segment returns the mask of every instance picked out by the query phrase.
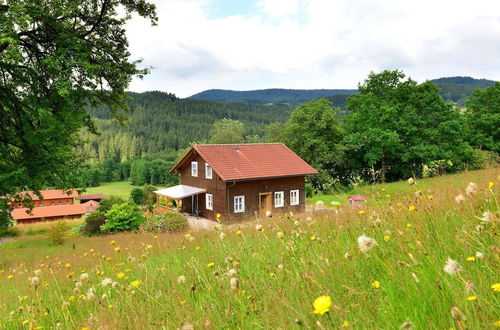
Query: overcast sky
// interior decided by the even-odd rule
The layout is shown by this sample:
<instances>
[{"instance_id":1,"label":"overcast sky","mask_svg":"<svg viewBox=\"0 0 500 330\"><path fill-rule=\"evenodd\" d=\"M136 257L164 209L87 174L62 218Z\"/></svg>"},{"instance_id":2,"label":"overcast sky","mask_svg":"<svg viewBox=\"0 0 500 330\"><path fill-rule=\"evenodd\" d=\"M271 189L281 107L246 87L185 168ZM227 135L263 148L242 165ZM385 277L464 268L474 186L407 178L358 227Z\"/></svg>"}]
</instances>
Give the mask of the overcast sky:
<instances>
[{"instance_id":1,"label":"overcast sky","mask_svg":"<svg viewBox=\"0 0 500 330\"><path fill-rule=\"evenodd\" d=\"M419 81L446 76L467 76L500 80L500 0L254 0L148 0L157 4L159 26L152 27L143 18L133 18L128 25L130 48L134 59L142 58L144 66L152 66L152 72L142 80L134 79L129 89L133 91L160 90L174 93L182 98L201 91L215 88L241 90L272 88L312 89L317 88L356 88L358 82L363 81L370 71L380 71L384 69L402 69L406 74Z\"/></svg>"}]
</instances>

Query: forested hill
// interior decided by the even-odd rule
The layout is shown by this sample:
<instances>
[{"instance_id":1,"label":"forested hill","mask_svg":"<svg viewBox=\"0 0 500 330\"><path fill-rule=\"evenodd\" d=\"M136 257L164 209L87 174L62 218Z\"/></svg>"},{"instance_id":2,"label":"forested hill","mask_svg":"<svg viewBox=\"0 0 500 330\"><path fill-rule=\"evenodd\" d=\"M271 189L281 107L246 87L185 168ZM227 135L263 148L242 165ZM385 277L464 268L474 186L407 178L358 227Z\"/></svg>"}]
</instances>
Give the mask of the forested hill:
<instances>
[{"instance_id":1,"label":"forested hill","mask_svg":"<svg viewBox=\"0 0 500 330\"><path fill-rule=\"evenodd\" d=\"M287 105L260 105L240 103L222 103L211 101L191 99L179 99L172 94L156 91L140 93L129 93L132 99L128 102L131 110L130 118L126 124L128 127L120 126L116 121L111 119L111 114L105 109L88 109L90 115L94 117L101 133L100 137L83 132L84 139L89 142L85 144L85 152L95 160L114 159L118 162L139 157L185 148L192 142L203 142L208 138L210 130L215 121L225 118L242 121L245 125L247 136L264 135L264 128L271 123L287 120L292 108Z\"/></svg>"},{"instance_id":2,"label":"forested hill","mask_svg":"<svg viewBox=\"0 0 500 330\"><path fill-rule=\"evenodd\" d=\"M332 101L333 105L338 107L345 108L347 98L350 94L357 93L357 90L349 89L319 89L305 90L283 89L266 89L260 90L240 91L216 89L211 89L195 94L189 98L200 99L224 102L240 102L252 104L267 104L271 103L276 104L280 103L285 104L296 105L304 103L314 99L325 97ZM437 85L444 100L453 102L462 107L465 102L475 89L488 87L494 84L494 80L478 79L470 77L447 77L430 80Z\"/></svg>"},{"instance_id":3,"label":"forested hill","mask_svg":"<svg viewBox=\"0 0 500 330\"><path fill-rule=\"evenodd\" d=\"M455 76L457 77L448 77L435 79L431 81L437 85L440 90L440 93L444 100L451 101L455 103L459 106L464 106L465 102L470 96L475 89L482 88L486 88L493 85L495 81L484 79L476 79L469 77Z\"/></svg>"},{"instance_id":4,"label":"forested hill","mask_svg":"<svg viewBox=\"0 0 500 330\"><path fill-rule=\"evenodd\" d=\"M224 102L232 101L233 102L241 102L255 104L283 104L298 105L314 99L331 96L339 94L348 95L358 92L356 90L350 89L313 89L309 90L293 89L268 89L245 91L240 91L216 89L211 89L194 95L189 98L200 99Z\"/></svg>"}]
</instances>

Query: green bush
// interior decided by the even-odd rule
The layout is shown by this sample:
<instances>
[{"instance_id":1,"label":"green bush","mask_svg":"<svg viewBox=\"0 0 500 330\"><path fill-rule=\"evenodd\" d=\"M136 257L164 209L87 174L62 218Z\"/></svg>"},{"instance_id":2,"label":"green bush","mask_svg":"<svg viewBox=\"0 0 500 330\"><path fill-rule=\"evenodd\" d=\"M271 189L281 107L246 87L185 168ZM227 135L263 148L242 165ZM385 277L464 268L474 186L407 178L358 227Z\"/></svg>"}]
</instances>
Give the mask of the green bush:
<instances>
[{"instance_id":1,"label":"green bush","mask_svg":"<svg viewBox=\"0 0 500 330\"><path fill-rule=\"evenodd\" d=\"M477 149L475 149L473 153L471 161L473 170L474 169L484 169L494 167L499 163L499 157L497 153L496 152Z\"/></svg>"},{"instance_id":2,"label":"green bush","mask_svg":"<svg viewBox=\"0 0 500 330\"><path fill-rule=\"evenodd\" d=\"M111 195L104 197L101 201L97 210L105 214L111 209L113 205L126 203L125 199L119 196L114 195Z\"/></svg>"},{"instance_id":3,"label":"green bush","mask_svg":"<svg viewBox=\"0 0 500 330\"><path fill-rule=\"evenodd\" d=\"M103 232L129 231L138 229L139 225L144 221L144 217L137 207L128 203L124 203L122 204L117 204L113 205L111 209L107 212L106 216L107 218L104 224L100 227Z\"/></svg>"},{"instance_id":4,"label":"green bush","mask_svg":"<svg viewBox=\"0 0 500 330\"><path fill-rule=\"evenodd\" d=\"M11 226L4 229L0 229L0 238L3 237L16 237L21 235L21 234L20 230L12 226Z\"/></svg>"},{"instance_id":5,"label":"green bush","mask_svg":"<svg viewBox=\"0 0 500 330\"><path fill-rule=\"evenodd\" d=\"M85 223L82 228L82 233L88 236L92 236L101 234L102 233L101 228L101 226L105 224L106 219L106 215L103 212L99 211L94 211L86 216L85 219Z\"/></svg>"},{"instance_id":6,"label":"green bush","mask_svg":"<svg viewBox=\"0 0 500 330\"><path fill-rule=\"evenodd\" d=\"M308 184L310 183L306 184L305 183L305 187L306 197L309 198L313 197L314 192L314 188L313 188L312 184Z\"/></svg>"},{"instance_id":7,"label":"green bush","mask_svg":"<svg viewBox=\"0 0 500 330\"><path fill-rule=\"evenodd\" d=\"M136 205L140 205L143 203L144 197L144 191L139 188L135 188L131 190L130 195L130 201L136 204Z\"/></svg>"},{"instance_id":8,"label":"green bush","mask_svg":"<svg viewBox=\"0 0 500 330\"><path fill-rule=\"evenodd\" d=\"M47 236L50 242L54 245L62 245L66 239L69 231L70 229L69 225L64 221L58 221L54 226L50 227L47 231Z\"/></svg>"},{"instance_id":9,"label":"green bush","mask_svg":"<svg viewBox=\"0 0 500 330\"><path fill-rule=\"evenodd\" d=\"M186 216L182 214L173 212L167 212L160 215L156 215L148 217L141 225L140 230L146 232L152 233L171 232L175 232L180 231L187 228L188 224Z\"/></svg>"}]
</instances>

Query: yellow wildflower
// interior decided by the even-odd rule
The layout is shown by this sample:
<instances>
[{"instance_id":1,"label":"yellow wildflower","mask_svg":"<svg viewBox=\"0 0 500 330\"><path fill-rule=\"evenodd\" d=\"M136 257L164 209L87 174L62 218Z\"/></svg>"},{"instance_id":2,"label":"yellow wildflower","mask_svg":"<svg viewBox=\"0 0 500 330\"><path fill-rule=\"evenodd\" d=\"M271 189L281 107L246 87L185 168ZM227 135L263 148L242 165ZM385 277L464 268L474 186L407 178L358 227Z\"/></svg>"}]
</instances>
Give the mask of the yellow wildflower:
<instances>
[{"instance_id":1,"label":"yellow wildflower","mask_svg":"<svg viewBox=\"0 0 500 330\"><path fill-rule=\"evenodd\" d=\"M320 296L315 299L313 303L314 313L317 314L323 315L324 313L328 312L332 304L332 300L330 296Z\"/></svg>"},{"instance_id":2,"label":"yellow wildflower","mask_svg":"<svg viewBox=\"0 0 500 330\"><path fill-rule=\"evenodd\" d=\"M221 218L221 214L219 213L217 213L216 216L217 219L220 219Z\"/></svg>"},{"instance_id":3,"label":"yellow wildflower","mask_svg":"<svg viewBox=\"0 0 500 330\"><path fill-rule=\"evenodd\" d=\"M185 238L189 238L191 235L188 233L184 235Z\"/></svg>"},{"instance_id":4,"label":"yellow wildflower","mask_svg":"<svg viewBox=\"0 0 500 330\"><path fill-rule=\"evenodd\" d=\"M115 275L119 278L122 278L126 275L124 273L120 272Z\"/></svg>"},{"instance_id":5,"label":"yellow wildflower","mask_svg":"<svg viewBox=\"0 0 500 330\"><path fill-rule=\"evenodd\" d=\"M416 207L412 204L410 206L409 204L408 211L411 212L415 211Z\"/></svg>"},{"instance_id":6,"label":"yellow wildflower","mask_svg":"<svg viewBox=\"0 0 500 330\"><path fill-rule=\"evenodd\" d=\"M385 196L386 198L390 198L392 196L390 194L386 194Z\"/></svg>"},{"instance_id":7,"label":"yellow wildflower","mask_svg":"<svg viewBox=\"0 0 500 330\"><path fill-rule=\"evenodd\" d=\"M492 285L491 288L492 288L494 292L500 292L500 283L496 283Z\"/></svg>"},{"instance_id":8,"label":"yellow wildflower","mask_svg":"<svg viewBox=\"0 0 500 330\"><path fill-rule=\"evenodd\" d=\"M114 251L119 252L120 251L120 247L118 246L114 248Z\"/></svg>"},{"instance_id":9,"label":"yellow wildflower","mask_svg":"<svg viewBox=\"0 0 500 330\"><path fill-rule=\"evenodd\" d=\"M29 320L25 320L21 323L24 325L25 325L30 322L29 321Z\"/></svg>"},{"instance_id":10,"label":"yellow wildflower","mask_svg":"<svg viewBox=\"0 0 500 330\"><path fill-rule=\"evenodd\" d=\"M158 239L158 235L156 235L152 238L157 239Z\"/></svg>"},{"instance_id":11,"label":"yellow wildflower","mask_svg":"<svg viewBox=\"0 0 500 330\"><path fill-rule=\"evenodd\" d=\"M377 289L380 288L380 283L379 281L375 281L371 283L372 287L377 288Z\"/></svg>"},{"instance_id":12,"label":"yellow wildflower","mask_svg":"<svg viewBox=\"0 0 500 330\"><path fill-rule=\"evenodd\" d=\"M431 199L432 201L433 197L432 195L428 195L427 197L430 201Z\"/></svg>"},{"instance_id":13,"label":"yellow wildflower","mask_svg":"<svg viewBox=\"0 0 500 330\"><path fill-rule=\"evenodd\" d=\"M390 240L390 236L386 235L385 237L384 235L384 241L386 241L386 242Z\"/></svg>"},{"instance_id":14,"label":"yellow wildflower","mask_svg":"<svg viewBox=\"0 0 500 330\"><path fill-rule=\"evenodd\" d=\"M241 235L242 234L241 230L238 230L234 233L237 235Z\"/></svg>"},{"instance_id":15,"label":"yellow wildflower","mask_svg":"<svg viewBox=\"0 0 500 330\"><path fill-rule=\"evenodd\" d=\"M65 266L66 268L70 268L71 266L71 264L70 263L66 263Z\"/></svg>"},{"instance_id":16,"label":"yellow wildflower","mask_svg":"<svg viewBox=\"0 0 500 330\"><path fill-rule=\"evenodd\" d=\"M471 262L475 262L476 258L473 256L471 256L467 258L467 261Z\"/></svg>"},{"instance_id":17,"label":"yellow wildflower","mask_svg":"<svg viewBox=\"0 0 500 330\"><path fill-rule=\"evenodd\" d=\"M411 223L407 223L406 227L409 228L413 227L412 226L412 224Z\"/></svg>"},{"instance_id":18,"label":"yellow wildflower","mask_svg":"<svg viewBox=\"0 0 500 330\"><path fill-rule=\"evenodd\" d=\"M109 309L111 309L115 306L111 304L106 307Z\"/></svg>"},{"instance_id":19,"label":"yellow wildflower","mask_svg":"<svg viewBox=\"0 0 500 330\"><path fill-rule=\"evenodd\" d=\"M475 296L471 296L467 297L468 302L469 301L473 301L477 300L477 297Z\"/></svg>"},{"instance_id":20,"label":"yellow wildflower","mask_svg":"<svg viewBox=\"0 0 500 330\"><path fill-rule=\"evenodd\" d=\"M116 243L115 240L111 240L110 243L110 244L114 245Z\"/></svg>"},{"instance_id":21,"label":"yellow wildflower","mask_svg":"<svg viewBox=\"0 0 500 330\"><path fill-rule=\"evenodd\" d=\"M346 328L350 327L350 325L348 321L344 320L342 324L343 325L341 326Z\"/></svg>"},{"instance_id":22,"label":"yellow wildflower","mask_svg":"<svg viewBox=\"0 0 500 330\"><path fill-rule=\"evenodd\" d=\"M207 267L212 267L216 264L213 262L209 263L208 262Z\"/></svg>"},{"instance_id":23,"label":"yellow wildflower","mask_svg":"<svg viewBox=\"0 0 500 330\"><path fill-rule=\"evenodd\" d=\"M313 235L309 238L313 241L316 240L316 236Z\"/></svg>"},{"instance_id":24,"label":"yellow wildflower","mask_svg":"<svg viewBox=\"0 0 500 330\"><path fill-rule=\"evenodd\" d=\"M147 244L147 249L152 249L153 247L150 243L148 246Z\"/></svg>"},{"instance_id":25,"label":"yellow wildflower","mask_svg":"<svg viewBox=\"0 0 500 330\"><path fill-rule=\"evenodd\" d=\"M496 327L500 327L500 320L499 320L494 323L494 324Z\"/></svg>"},{"instance_id":26,"label":"yellow wildflower","mask_svg":"<svg viewBox=\"0 0 500 330\"><path fill-rule=\"evenodd\" d=\"M364 210L360 210L358 213L361 215L365 214L365 211Z\"/></svg>"},{"instance_id":27,"label":"yellow wildflower","mask_svg":"<svg viewBox=\"0 0 500 330\"><path fill-rule=\"evenodd\" d=\"M133 281L130 283L130 286L137 287L141 284L141 281L137 280Z\"/></svg>"},{"instance_id":28,"label":"yellow wildflower","mask_svg":"<svg viewBox=\"0 0 500 330\"><path fill-rule=\"evenodd\" d=\"M492 181L489 181L491 182L488 182L488 186L491 190L494 186L496 184Z\"/></svg>"},{"instance_id":29,"label":"yellow wildflower","mask_svg":"<svg viewBox=\"0 0 500 330\"><path fill-rule=\"evenodd\" d=\"M7 279L11 279L15 276L11 274L7 276Z\"/></svg>"},{"instance_id":30,"label":"yellow wildflower","mask_svg":"<svg viewBox=\"0 0 500 330\"><path fill-rule=\"evenodd\" d=\"M200 246L196 246L195 248L196 250L200 250L202 248Z\"/></svg>"}]
</instances>

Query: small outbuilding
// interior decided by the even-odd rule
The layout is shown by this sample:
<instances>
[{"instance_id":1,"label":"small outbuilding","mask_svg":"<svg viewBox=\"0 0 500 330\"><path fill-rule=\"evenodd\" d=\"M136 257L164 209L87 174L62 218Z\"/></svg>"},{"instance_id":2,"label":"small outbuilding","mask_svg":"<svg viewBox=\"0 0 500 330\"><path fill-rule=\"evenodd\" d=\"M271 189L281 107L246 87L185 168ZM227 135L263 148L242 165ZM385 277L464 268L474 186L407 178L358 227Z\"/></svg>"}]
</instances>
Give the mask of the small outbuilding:
<instances>
[{"instance_id":1,"label":"small outbuilding","mask_svg":"<svg viewBox=\"0 0 500 330\"><path fill-rule=\"evenodd\" d=\"M357 195L352 195L347 197L350 208L356 208L361 207L365 204L366 200L363 196Z\"/></svg>"}]
</instances>

